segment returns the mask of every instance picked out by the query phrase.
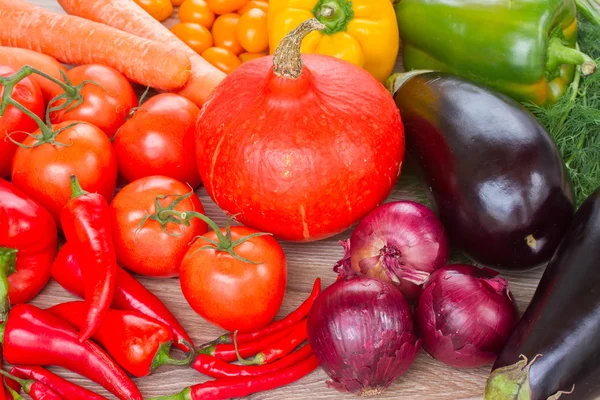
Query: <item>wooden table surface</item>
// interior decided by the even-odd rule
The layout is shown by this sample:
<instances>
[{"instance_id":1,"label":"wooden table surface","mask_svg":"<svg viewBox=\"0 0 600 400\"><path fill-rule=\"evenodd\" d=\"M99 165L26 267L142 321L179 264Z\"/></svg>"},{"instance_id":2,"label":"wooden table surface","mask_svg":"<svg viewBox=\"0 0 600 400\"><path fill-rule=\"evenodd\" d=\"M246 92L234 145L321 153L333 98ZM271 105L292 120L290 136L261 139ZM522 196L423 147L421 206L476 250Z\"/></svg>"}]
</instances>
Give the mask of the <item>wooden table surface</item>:
<instances>
[{"instance_id":1,"label":"wooden table surface","mask_svg":"<svg viewBox=\"0 0 600 400\"><path fill-rule=\"evenodd\" d=\"M385 393L378 397L382 399L415 400L468 400L481 399L486 378L490 367L468 370L460 370L443 365L422 351L417 360L406 374L397 380ZM287 291L278 318L288 313L300 304L310 291L316 277L320 277L325 287L334 282L335 275L331 267L344 254L337 241L349 237L350 230L335 237L315 243L303 244L282 242L288 261L288 280ZM206 322L189 307L183 296L177 279L151 279L135 276L164 302L181 322L197 345L214 338L224 332ZM191 369L167 366L159 369L151 376L134 380L145 398L175 393L187 386L205 381L205 377ZM327 375L319 369L310 375L292 385L271 391L255 394L248 398L255 399L354 399L353 395L345 395L327 387L325 383ZM502 273L508 280L521 312L525 309L541 276L542 269L518 273ZM388 201L404 199L423 201L424 191L412 173L404 171ZM32 303L43 308L75 299L52 280ZM114 399L107 391L90 381L66 370L52 367L51 370L72 381L109 398ZM211 200L203 188L197 191L208 215L220 224L226 220L225 216ZM57 12L63 12L56 0L27 0ZM174 23L176 14L166 24Z\"/></svg>"}]
</instances>

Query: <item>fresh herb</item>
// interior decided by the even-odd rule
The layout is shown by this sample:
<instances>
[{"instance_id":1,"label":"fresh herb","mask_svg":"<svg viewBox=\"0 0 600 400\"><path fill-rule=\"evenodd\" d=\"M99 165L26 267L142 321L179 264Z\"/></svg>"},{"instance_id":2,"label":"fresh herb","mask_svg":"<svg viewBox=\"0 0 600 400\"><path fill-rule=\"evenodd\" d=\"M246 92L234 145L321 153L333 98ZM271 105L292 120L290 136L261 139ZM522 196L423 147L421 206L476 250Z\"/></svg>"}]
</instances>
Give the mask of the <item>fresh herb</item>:
<instances>
[{"instance_id":1,"label":"fresh herb","mask_svg":"<svg viewBox=\"0 0 600 400\"><path fill-rule=\"evenodd\" d=\"M524 104L537 118L540 122L553 137L561 153L573 182L578 207L593 192L600 186L600 71L590 76L583 78L578 74L565 95L553 106L546 108L531 104ZM579 22L579 44L582 51L590 55L600 66L600 28L580 17Z\"/></svg>"}]
</instances>

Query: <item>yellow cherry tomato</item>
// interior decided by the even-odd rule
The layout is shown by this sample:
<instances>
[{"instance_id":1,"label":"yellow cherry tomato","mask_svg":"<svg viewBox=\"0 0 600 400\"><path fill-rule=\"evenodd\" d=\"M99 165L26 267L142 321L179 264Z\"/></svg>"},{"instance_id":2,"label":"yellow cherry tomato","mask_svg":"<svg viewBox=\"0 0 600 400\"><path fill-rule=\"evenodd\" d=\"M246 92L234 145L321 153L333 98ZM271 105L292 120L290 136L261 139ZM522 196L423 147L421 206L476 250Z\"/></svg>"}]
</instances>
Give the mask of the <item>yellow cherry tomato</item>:
<instances>
[{"instance_id":1,"label":"yellow cherry tomato","mask_svg":"<svg viewBox=\"0 0 600 400\"><path fill-rule=\"evenodd\" d=\"M213 45L213 39L209 30L203 26L195 23L180 23L173 26L171 30L175 35L195 51L198 53L202 53Z\"/></svg>"},{"instance_id":2,"label":"yellow cherry tomato","mask_svg":"<svg viewBox=\"0 0 600 400\"><path fill-rule=\"evenodd\" d=\"M268 25L268 17L266 12L258 8L254 8L249 10L241 16L236 28L236 33L237 39L241 45L247 52L256 53L266 50L269 46Z\"/></svg>"},{"instance_id":3,"label":"yellow cherry tomato","mask_svg":"<svg viewBox=\"0 0 600 400\"><path fill-rule=\"evenodd\" d=\"M246 52L239 55L239 57L240 61L243 63L266 56L266 54L262 53L250 53Z\"/></svg>"},{"instance_id":4,"label":"yellow cherry tomato","mask_svg":"<svg viewBox=\"0 0 600 400\"><path fill-rule=\"evenodd\" d=\"M170 0L135 0L135 2L153 17L159 21L163 21L167 19L172 15L173 11L173 6Z\"/></svg>"},{"instance_id":5,"label":"yellow cherry tomato","mask_svg":"<svg viewBox=\"0 0 600 400\"><path fill-rule=\"evenodd\" d=\"M175 6L180 6L183 2L183 0L171 0L172 5Z\"/></svg>"},{"instance_id":6,"label":"yellow cherry tomato","mask_svg":"<svg viewBox=\"0 0 600 400\"><path fill-rule=\"evenodd\" d=\"M240 19L240 15L233 13L228 13L220 16L216 19L213 25L212 32L215 46L226 49L237 55L243 52L243 48L237 38L236 33L236 28Z\"/></svg>"},{"instance_id":7,"label":"yellow cherry tomato","mask_svg":"<svg viewBox=\"0 0 600 400\"><path fill-rule=\"evenodd\" d=\"M208 29L211 28L215 20L215 14L209 7L205 0L185 0L178 11L179 18L181 22L199 23Z\"/></svg>"},{"instance_id":8,"label":"yellow cherry tomato","mask_svg":"<svg viewBox=\"0 0 600 400\"><path fill-rule=\"evenodd\" d=\"M230 51L226 49L218 47L212 47L201 53L202 57L214 66L223 72L227 74L231 73L235 69L241 65L240 59L234 54Z\"/></svg>"},{"instance_id":9,"label":"yellow cherry tomato","mask_svg":"<svg viewBox=\"0 0 600 400\"><path fill-rule=\"evenodd\" d=\"M251 9L256 8L258 8L262 10L266 13L268 13L268 9L269 5L267 1L255 0L250 0L245 6L239 9L238 9L237 13L241 15L242 15Z\"/></svg>"},{"instance_id":10,"label":"yellow cherry tomato","mask_svg":"<svg viewBox=\"0 0 600 400\"><path fill-rule=\"evenodd\" d=\"M234 12L239 9L243 7L247 4L249 0L206 0L211 10L215 13L219 15Z\"/></svg>"}]
</instances>

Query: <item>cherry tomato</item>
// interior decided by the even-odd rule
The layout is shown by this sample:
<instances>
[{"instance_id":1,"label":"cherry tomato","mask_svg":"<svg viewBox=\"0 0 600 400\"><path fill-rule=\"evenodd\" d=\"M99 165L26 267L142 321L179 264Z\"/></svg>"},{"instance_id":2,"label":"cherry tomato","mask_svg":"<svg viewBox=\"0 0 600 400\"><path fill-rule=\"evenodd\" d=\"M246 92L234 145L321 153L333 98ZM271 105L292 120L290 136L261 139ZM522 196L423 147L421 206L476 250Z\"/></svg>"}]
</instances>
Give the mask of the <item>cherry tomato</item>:
<instances>
[{"instance_id":1,"label":"cherry tomato","mask_svg":"<svg viewBox=\"0 0 600 400\"><path fill-rule=\"evenodd\" d=\"M253 8L243 14L240 18L236 28L236 36L240 44L247 52L256 53L264 51L268 48L269 44L268 27L268 20L266 12L258 8Z\"/></svg>"},{"instance_id":2,"label":"cherry tomato","mask_svg":"<svg viewBox=\"0 0 600 400\"><path fill-rule=\"evenodd\" d=\"M95 81L98 85L87 83L81 91L84 101L79 106L69 111L63 110L51 114L51 122L56 123L71 120L87 122L101 129L109 137L113 137L119 127L124 124L131 108L137 105L136 95L129 81L118 71L110 67L94 64L77 66L67 72L67 76L74 85L78 85L86 81ZM62 102L51 104L55 106Z\"/></svg>"},{"instance_id":3,"label":"cherry tomato","mask_svg":"<svg viewBox=\"0 0 600 400\"><path fill-rule=\"evenodd\" d=\"M117 164L116 155L110 140L99 128L87 123L77 123L69 127L75 121L66 121L52 126L54 132L67 127L54 138L55 144L47 143L39 144L38 138L28 137L22 143L30 148L18 148L14 157L12 169L12 180L14 185L21 189L52 214L59 226L61 210L71 197L70 176L75 173L84 191L101 193L109 203L114 193L117 175ZM38 129L33 135L42 134Z\"/></svg>"},{"instance_id":4,"label":"cherry tomato","mask_svg":"<svg viewBox=\"0 0 600 400\"><path fill-rule=\"evenodd\" d=\"M243 7L247 4L249 0L206 0L209 7L213 12L219 15L234 12L239 9Z\"/></svg>"},{"instance_id":5,"label":"cherry tomato","mask_svg":"<svg viewBox=\"0 0 600 400\"><path fill-rule=\"evenodd\" d=\"M228 331L248 332L257 330L268 324L276 315L281 305L286 287L287 271L285 255L280 245L269 235L250 238L233 248L236 255L253 262L249 263L235 258L227 252L215 249L214 241L220 241L216 233L212 231L197 239L187 252L180 266L180 282L184 296L193 309L207 321ZM254 229L240 226L231 227L231 240L236 241L246 236L257 233ZM225 229L219 231L225 236Z\"/></svg>"},{"instance_id":6,"label":"cherry tomato","mask_svg":"<svg viewBox=\"0 0 600 400\"><path fill-rule=\"evenodd\" d=\"M132 118L127 121L117 133L113 142L116 151L120 173L129 182L151 175L164 175L189 184L193 187L200 185L200 177L196 166L194 146L195 126L199 112L199 108L189 100L176 94L164 93L153 97L136 110Z\"/></svg>"},{"instance_id":7,"label":"cherry tomato","mask_svg":"<svg viewBox=\"0 0 600 400\"><path fill-rule=\"evenodd\" d=\"M210 30L215 20L215 15L204 0L185 0L178 11L179 18L181 22L198 23Z\"/></svg>"},{"instance_id":8,"label":"cherry tomato","mask_svg":"<svg viewBox=\"0 0 600 400\"><path fill-rule=\"evenodd\" d=\"M231 73L234 70L241 65L241 61L236 55L229 51L229 50L217 47L211 47L202 53L202 57L214 66L220 70L227 74Z\"/></svg>"},{"instance_id":9,"label":"cherry tomato","mask_svg":"<svg viewBox=\"0 0 600 400\"><path fill-rule=\"evenodd\" d=\"M214 46L226 49L237 55L243 52L243 48L237 38L236 33L236 28L240 19L239 15L233 13L229 13L220 16L216 19L212 29L212 32L214 40Z\"/></svg>"},{"instance_id":10,"label":"cherry tomato","mask_svg":"<svg viewBox=\"0 0 600 400\"><path fill-rule=\"evenodd\" d=\"M190 218L189 224L174 222L172 210L176 212L190 212L205 213L198 198L186 184L165 176L150 176L135 181L124 187L115 197L110 206L111 216L111 223L117 259L124 267L141 275L156 277L172 277L178 275L180 264L194 237L207 233L207 224L197 218ZM157 199L163 210L157 210L156 205Z\"/></svg>"},{"instance_id":11,"label":"cherry tomato","mask_svg":"<svg viewBox=\"0 0 600 400\"><path fill-rule=\"evenodd\" d=\"M180 23L173 26L171 30L175 35L195 51L201 53L213 45L213 39L209 30L205 27L196 23Z\"/></svg>"},{"instance_id":12,"label":"cherry tomato","mask_svg":"<svg viewBox=\"0 0 600 400\"><path fill-rule=\"evenodd\" d=\"M246 62L259 58L266 56L266 54L262 53L250 53L246 52L239 55L239 58L242 63Z\"/></svg>"},{"instance_id":13,"label":"cherry tomato","mask_svg":"<svg viewBox=\"0 0 600 400\"><path fill-rule=\"evenodd\" d=\"M154 18L161 22L167 19L172 15L173 11L173 4L171 0L133 0Z\"/></svg>"},{"instance_id":14,"label":"cherry tomato","mask_svg":"<svg viewBox=\"0 0 600 400\"><path fill-rule=\"evenodd\" d=\"M237 14L242 15L251 9L257 8L263 10L266 14L268 11L268 3L267 1L255 0L250 0L245 6L239 9L238 8Z\"/></svg>"},{"instance_id":15,"label":"cherry tomato","mask_svg":"<svg viewBox=\"0 0 600 400\"><path fill-rule=\"evenodd\" d=\"M22 142L26 136L26 132L30 133L36 130L38 126L34 120L13 106L9 105L0 119L0 178L9 176L10 174L12 160L18 146L11 141L7 136L18 142ZM13 90L11 97L39 117L43 119L45 108L43 96L39 87L31 78L27 77L17 83ZM7 77L17 72L8 66L0 66L0 76ZM0 84L0 97L4 91Z\"/></svg>"}]
</instances>

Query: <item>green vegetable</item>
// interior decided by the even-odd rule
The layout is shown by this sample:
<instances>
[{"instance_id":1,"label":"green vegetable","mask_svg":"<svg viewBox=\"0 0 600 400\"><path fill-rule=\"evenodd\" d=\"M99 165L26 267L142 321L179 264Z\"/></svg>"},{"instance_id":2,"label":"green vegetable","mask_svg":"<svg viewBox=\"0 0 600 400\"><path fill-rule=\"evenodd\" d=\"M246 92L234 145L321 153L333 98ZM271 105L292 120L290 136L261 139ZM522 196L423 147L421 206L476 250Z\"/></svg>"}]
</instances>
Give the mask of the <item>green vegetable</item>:
<instances>
[{"instance_id":1,"label":"green vegetable","mask_svg":"<svg viewBox=\"0 0 600 400\"><path fill-rule=\"evenodd\" d=\"M578 205L593 192L596 188L600 187L600 74L595 74L584 78L578 75L568 89L567 94L551 107L545 108L529 103L525 105L555 139L572 178ZM600 28L580 18L579 29L579 42L581 50L600 62Z\"/></svg>"},{"instance_id":2,"label":"green vegetable","mask_svg":"<svg viewBox=\"0 0 600 400\"><path fill-rule=\"evenodd\" d=\"M528 101L543 105L553 104L564 94L573 79L576 65L581 65L584 75L592 74L598 67L585 53L575 50L577 38L576 19L577 9L574 0L530 0L526 1L504 0L402 0L395 6L403 45L403 59L406 70L421 69L449 72L489 86L520 101ZM597 12L592 8L583 8L584 3L596 2L600 0L577 0L590 18L597 18Z\"/></svg>"}]
</instances>

